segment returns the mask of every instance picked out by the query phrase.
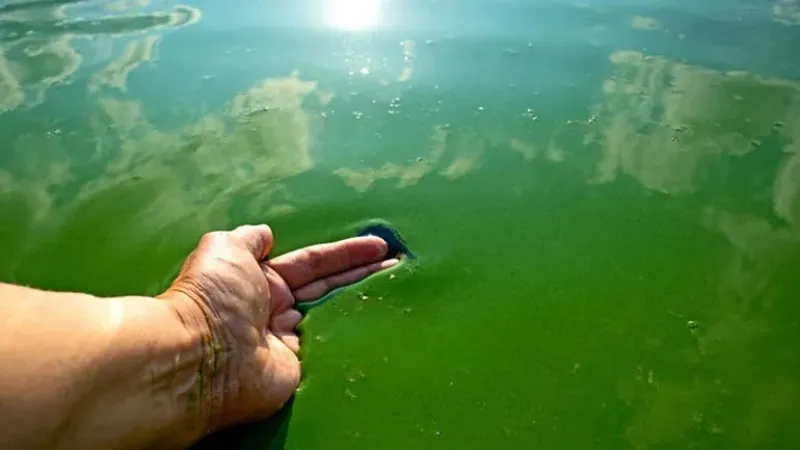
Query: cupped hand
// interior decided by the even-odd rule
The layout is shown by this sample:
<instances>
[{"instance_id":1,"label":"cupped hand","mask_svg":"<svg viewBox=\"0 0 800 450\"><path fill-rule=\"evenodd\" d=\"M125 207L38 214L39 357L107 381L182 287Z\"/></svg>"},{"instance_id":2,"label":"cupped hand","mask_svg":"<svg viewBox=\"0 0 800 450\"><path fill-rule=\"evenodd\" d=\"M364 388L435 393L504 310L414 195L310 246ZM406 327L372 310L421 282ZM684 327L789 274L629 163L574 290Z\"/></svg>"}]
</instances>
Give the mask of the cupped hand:
<instances>
[{"instance_id":1,"label":"cupped hand","mask_svg":"<svg viewBox=\"0 0 800 450\"><path fill-rule=\"evenodd\" d=\"M370 236L311 246L268 260L273 244L273 233L267 225L253 226L246 225L229 232L215 232L206 234L188 258L175 281L161 297L174 302L176 312L187 329L201 332L203 336L203 363L196 378L196 390L208 432L233 424L262 419L274 413L288 401L299 384L301 368L296 354L299 349L299 338L294 329L303 316L294 308L295 301L314 301L334 288L356 282L378 271L396 264L397 259L386 259L387 244L379 238Z\"/></svg>"}]
</instances>

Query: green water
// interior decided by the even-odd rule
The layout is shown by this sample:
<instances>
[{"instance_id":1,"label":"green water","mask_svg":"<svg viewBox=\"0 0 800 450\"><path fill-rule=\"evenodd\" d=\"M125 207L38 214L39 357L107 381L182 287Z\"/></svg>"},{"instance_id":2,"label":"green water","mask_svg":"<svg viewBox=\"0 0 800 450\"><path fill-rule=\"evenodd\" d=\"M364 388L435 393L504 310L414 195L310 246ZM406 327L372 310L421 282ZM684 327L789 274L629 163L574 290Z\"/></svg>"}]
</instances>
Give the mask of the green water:
<instances>
[{"instance_id":1,"label":"green water","mask_svg":"<svg viewBox=\"0 0 800 450\"><path fill-rule=\"evenodd\" d=\"M154 294L165 287L202 232L248 223L270 222L280 250L347 236L369 219L385 219L400 230L420 260L361 284L314 311L303 321L304 384L289 408L273 421L224 433L202 443L204 448L455 449L518 448L565 449L794 449L800 447L800 64L800 4L797 0L588 2L507 0L234 2L109 1L2 2L0 23L0 280L53 289L84 290L100 294Z\"/></svg>"}]
</instances>

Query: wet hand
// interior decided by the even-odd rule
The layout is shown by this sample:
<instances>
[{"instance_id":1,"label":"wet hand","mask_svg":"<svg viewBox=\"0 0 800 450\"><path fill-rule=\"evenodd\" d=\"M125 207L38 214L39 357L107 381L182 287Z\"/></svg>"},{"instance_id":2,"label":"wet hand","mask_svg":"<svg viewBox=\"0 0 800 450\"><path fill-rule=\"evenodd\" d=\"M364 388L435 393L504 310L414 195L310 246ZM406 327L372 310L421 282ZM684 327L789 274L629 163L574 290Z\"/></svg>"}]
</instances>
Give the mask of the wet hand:
<instances>
[{"instance_id":1,"label":"wet hand","mask_svg":"<svg viewBox=\"0 0 800 450\"><path fill-rule=\"evenodd\" d=\"M216 232L205 235L194 252L190 255L177 278L161 298L171 300L177 315L190 333L201 333L203 345L203 363L199 369L193 391L197 397L198 420L205 421L206 432L210 432L232 424L262 419L271 415L285 404L299 384L301 368L298 358L299 340L295 328L303 316L294 308L296 301L314 301L337 287L356 282L378 271L396 264L396 259L385 259L387 244L378 237L361 237L303 248L267 261L267 256L272 249L273 236L269 226L241 226L230 232Z\"/></svg>"}]
</instances>

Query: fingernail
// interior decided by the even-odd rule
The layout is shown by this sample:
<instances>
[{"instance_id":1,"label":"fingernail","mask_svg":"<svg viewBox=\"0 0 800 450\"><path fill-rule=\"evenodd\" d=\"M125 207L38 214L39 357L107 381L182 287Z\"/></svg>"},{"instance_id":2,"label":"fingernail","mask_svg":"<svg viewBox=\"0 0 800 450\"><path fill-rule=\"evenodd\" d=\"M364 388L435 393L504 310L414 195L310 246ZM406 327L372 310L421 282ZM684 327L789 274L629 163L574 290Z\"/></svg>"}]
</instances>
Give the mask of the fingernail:
<instances>
[{"instance_id":1,"label":"fingernail","mask_svg":"<svg viewBox=\"0 0 800 450\"><path fill-rule=\"evenodd\" d=\"M383 239L377 236L370 236L380 241L380 245L373 246L370 249L373 253L371 257L376 259L385 256L389 250L389 246L387 242Z\"/></svg>"},{"instance_id":2,"label":"fingernail","mask_svg":"<svg viewBox=\"0 0 800 450\"><path fill-rule=\"evenodd\" d=\"M387 242L381 238L382 245L380 247L380 252L378 256L384 256L388 253L389 249L389 245L388 242Z\"/></svg>"},{"instance_id":3,"label":"fingernail","mask_svg":"<svg viewBox=\"0 0 800 450\"><path fill-rule=\"evenodd\" d=\"M394 266L398 264L401 260L394 258L382 262L380 266L381 270L386 269Z\"/></svg>"}]
</instances>

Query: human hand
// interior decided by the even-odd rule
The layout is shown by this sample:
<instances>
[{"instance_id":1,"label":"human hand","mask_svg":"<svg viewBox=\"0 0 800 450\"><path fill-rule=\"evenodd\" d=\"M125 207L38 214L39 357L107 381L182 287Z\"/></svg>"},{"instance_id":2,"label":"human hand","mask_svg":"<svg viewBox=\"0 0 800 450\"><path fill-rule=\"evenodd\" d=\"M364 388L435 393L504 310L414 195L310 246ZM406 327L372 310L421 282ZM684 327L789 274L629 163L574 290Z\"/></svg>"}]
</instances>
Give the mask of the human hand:
<instances>
[{"instance_id":1,"label":"human hand","mask_svg":"<svg viewBox=\"0 0 800 450\"><path fill-rule=\"evenodd\" d=\"M356 282L378 271L397 264L397 259L384 260L388 245L379 238L370 236L311 246L265 261L273 246L273 236L269 226L247 226L228 232L215 232L204 235L197 248L188 258L175 281L160 298L170 300L181 321L190 333L202 333L203 356L193 391L206 433L237 423L258 420L270 416L287 402L299 384L300 364L296 354L299 349L299 339L294 329L303 316L294 307L296 301L314 301L335 288Z\"/></svg>"}]
</instances>

